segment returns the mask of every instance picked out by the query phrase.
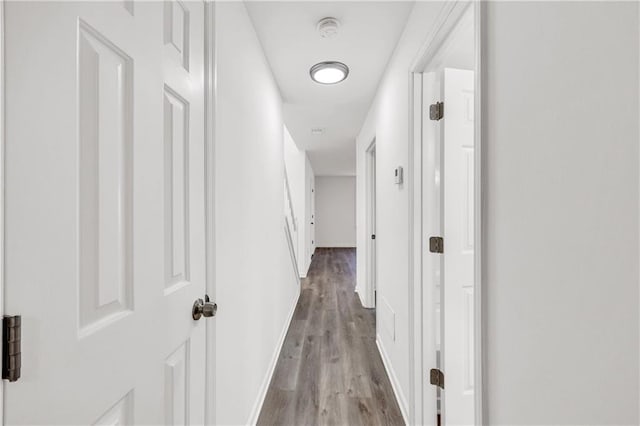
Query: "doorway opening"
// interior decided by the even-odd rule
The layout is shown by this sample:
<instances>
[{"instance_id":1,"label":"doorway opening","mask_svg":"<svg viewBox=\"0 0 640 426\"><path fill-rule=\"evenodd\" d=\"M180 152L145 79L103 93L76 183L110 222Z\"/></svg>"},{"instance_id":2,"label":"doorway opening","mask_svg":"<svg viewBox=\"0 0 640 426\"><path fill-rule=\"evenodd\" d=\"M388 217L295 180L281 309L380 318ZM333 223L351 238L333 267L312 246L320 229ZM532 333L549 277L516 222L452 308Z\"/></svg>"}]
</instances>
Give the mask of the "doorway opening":
<instances>
[{"instance_id":1,"label":"doorway opening","mask_svg":"<svg viewBox=\"0 0 640 426\"><path fill-rule=\"evenodd\" d=\"M421 416L424 423L472 425L482 423L481 403L480 276L480 152L479 101L477 89L479 62L479 19L478 6L470 2L452 4L443 10L439 26L425 47L413 70L415 187L414 194L414 290L421 298L416 310L414 339L416 362L415 379L420 385L415 387L416 416Z\"/></svg>"},{"instance_id":2,"label":"doorway opening","mask_svg":"<svg viewBox=\"0 0 640 426\"><path fill-rule=\"evenodd\" d=\"M367 252L366 281L366 296L363 298L366 302L366 307L375 308L377 303L376 293L377 295L377 277L376 232L376 140L374 138L366 153L366 195L367 199L366 203L367 209L367 233L369 237L366 248Z\"/></svg>"}]
</instances>

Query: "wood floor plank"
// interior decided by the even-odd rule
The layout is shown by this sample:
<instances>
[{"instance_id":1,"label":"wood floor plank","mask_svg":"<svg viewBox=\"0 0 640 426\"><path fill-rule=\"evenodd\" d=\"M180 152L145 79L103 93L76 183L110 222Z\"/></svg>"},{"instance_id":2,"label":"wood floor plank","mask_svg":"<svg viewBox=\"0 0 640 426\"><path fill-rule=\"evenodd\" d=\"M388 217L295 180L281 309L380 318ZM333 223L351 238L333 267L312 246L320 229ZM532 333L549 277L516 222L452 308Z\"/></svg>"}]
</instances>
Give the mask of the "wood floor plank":
<instances>
[{"instance_id":1,"label":"wood floor plank","mask_svg":"<svg viewBox=\"0 0 640 426\"><path fill-rule=\"evenodd\" d=\"M363 308L355 291L355 249L317 249L307 277L302 280L301 296L283 346L258 422L259 426L292 425L298 426L329 425L349 426L356 425L404 425L402 416L375 342L375 311Z\"/></svg>"},{"instance_id":2,"label":"wood floor plank","mask_svg":"<svg viewBox=\"0 0 640 426\"><path fill-rule=\"evenodd\" d=\"M297 387L298 375L300 371L301 359L297 358L286 358L281 356L278 361L270 386L282 390L295 391Z\"/></svg>"},{"instance_id":3,"label":"wood floor plank","mask_svg":"<svg viewBox=\"0 0 640 426\"><path fill-rule=\"evenodd\" d=\"M382 424L396 424L403 421L390 381L387 375L374 339L369 337L361 337L365 349L364 352L369 360L366 364L369 368L369 376L371 380L372 397L376 404L376 414Z\"/></svg>"},{"instance_id":4,"label":"wood floor plank","mask_svg":"<svg viewBox=\"0 0 640 426\"><path fill-rule=\"evenodd\" d=\"M308 321L292 319L291 323L284 342L281 354L281 358L300 358L302 354L303 345L305 337L305 330L307 322Z\"/></svg>"},{"instance_id":5,"label":"wood floor plank","mask_svg":"<svg viewBox=\"0 0 640 426\"><path fill-rule=\"evenodd\" d=\"M309 289L303 289L300 295L299 300L294 313L293 319L298 320L307 320L309 315L310 305L313 298L313 290Z\"/></svg>"},{"instance_id":6,"label":"wood floor plank","mask_svg":"<svg viewBox=\"0 0 640 426\"><path fill-rule=\"evenodd\" d=\"M349 398L347 401L347 424L350 426L368 426L379 425L379 416L376 416L372 398Z\"/></svg>"},{"instance_id":7,"label":"wood floor plank","mask_svg":"<svg viewBox=\"0 0 640 426\"><path fill-rule=\"evenodd\" d=\"M321 344L319 336L308 335L305 340L298 378L295 391L294 420L296 424L305 425L315 425L318 421L320 401L320 388L321 366L320 354Z\"/></svg>"},{"instance_id":8,"label":"wood floor plank","mask_svg":"<svg viewBox=\"0 0 640 426\"><path fill-rule=\"evenodd\" d=\"M274 388L270 388L266 396L263 407L269 407L268 411L263 408L257 422L258 425L295 425L294 406L295 393L291 391L285 391Z\"/></svg>"}]
</instances>

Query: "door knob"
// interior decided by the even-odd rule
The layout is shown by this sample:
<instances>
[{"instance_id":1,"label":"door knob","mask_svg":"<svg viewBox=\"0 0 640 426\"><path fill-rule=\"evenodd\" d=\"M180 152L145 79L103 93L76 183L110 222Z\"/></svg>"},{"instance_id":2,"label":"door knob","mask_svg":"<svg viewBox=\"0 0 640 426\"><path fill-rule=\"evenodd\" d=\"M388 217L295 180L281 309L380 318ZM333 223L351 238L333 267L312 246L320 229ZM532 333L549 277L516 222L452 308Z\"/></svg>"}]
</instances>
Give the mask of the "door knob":
<instances>
[{"instance_id":1,"label":"door knob","mask_svg":"<svg viewBox=\"0 0 640 426\"><path fill-rule=\"evenodd\" d=\"M207 317L212 317L216 315L217 309L217 304L210 302L209 296L205 294L205 300L199 299L194 302L192 310L192 318L195 320L199 320L202 316Z\"/></svg>"}]
</instances>

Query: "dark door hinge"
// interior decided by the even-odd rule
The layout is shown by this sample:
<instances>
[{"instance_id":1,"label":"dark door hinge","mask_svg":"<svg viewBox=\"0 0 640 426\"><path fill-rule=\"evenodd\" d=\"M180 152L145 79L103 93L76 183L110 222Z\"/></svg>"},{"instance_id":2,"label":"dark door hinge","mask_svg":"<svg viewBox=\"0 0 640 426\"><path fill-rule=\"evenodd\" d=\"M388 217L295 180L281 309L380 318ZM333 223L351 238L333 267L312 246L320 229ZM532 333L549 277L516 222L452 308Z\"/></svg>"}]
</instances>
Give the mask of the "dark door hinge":
<instances>
[{"instance_id":1,"label":"dark door hinge","mask_svg":"<svg viewBox=\"0 0 640 426\"><path fill-rule=\"evenodd\" d=\"M431 369L430 372L430 384L433 385L437 386L443 389L444 389L444 374L441 370L437 369Z\"/></svg>"},{"instance_id":2,"label":"dark door hinge","mask_svg":"<svg viewBox=\"0 0 640 426\"><path fill-rule=\"evenodd\" d=\"M2 336L2 349L3 353L2 368L2 378L11 382L15 382L20 378L21 370L21 316L4 316L2 323L3 327Z\"/></svg>"},{"instance_id":3,"label":"dark door hinge","mask_svg":"<svg viewBox=\"0 0 640 426\"><path fill-rule=\"evenodd\" d=\"M429 108L429 114L430 120L436 120L434 121L441 120L444 116L444 103L442 102L436 102L435 104L431 104Z\"/></svg>"},{"instance_id":4,"label":"dark door hinge","mask_svg":"<svg viewBox=\"0 0 640 426\"><path fill-rule=\"evenodd\" d=\"M372 240L375 240L376 239L376 235L374 234L372 234L371 237Z\"/></svg>"},{"instance_id":5,"label":"dark door hinge","mask_svg":"<svg viewBox=\"0 0 640 426\"><path fill-rule=\"evenodd\" d=\"M432 253L443 253L444 251L444 242L442 237L430 237L429 240L429 251Z\"/></svg>"}]
</instances>

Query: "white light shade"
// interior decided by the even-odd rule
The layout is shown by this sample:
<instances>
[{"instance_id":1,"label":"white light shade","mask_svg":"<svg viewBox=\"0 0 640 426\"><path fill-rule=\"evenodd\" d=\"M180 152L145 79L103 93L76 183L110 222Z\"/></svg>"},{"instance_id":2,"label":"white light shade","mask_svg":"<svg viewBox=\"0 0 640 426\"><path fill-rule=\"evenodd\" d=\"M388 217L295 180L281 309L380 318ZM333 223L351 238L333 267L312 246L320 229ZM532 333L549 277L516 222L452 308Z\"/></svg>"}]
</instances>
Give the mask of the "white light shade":
<instances>
[{"instance_id":1,"label":"white light shade","mask_svg":"<svg viewBox=\"0 0 640 426\"><path fill-rule=\"evenodd\" d=\"M310 70L311 78L316 82L323 84L335 84L341 82L348 76L349 70L345 64L338 62L322 62L313 66Z\"/></svg>"}]
</instances>

